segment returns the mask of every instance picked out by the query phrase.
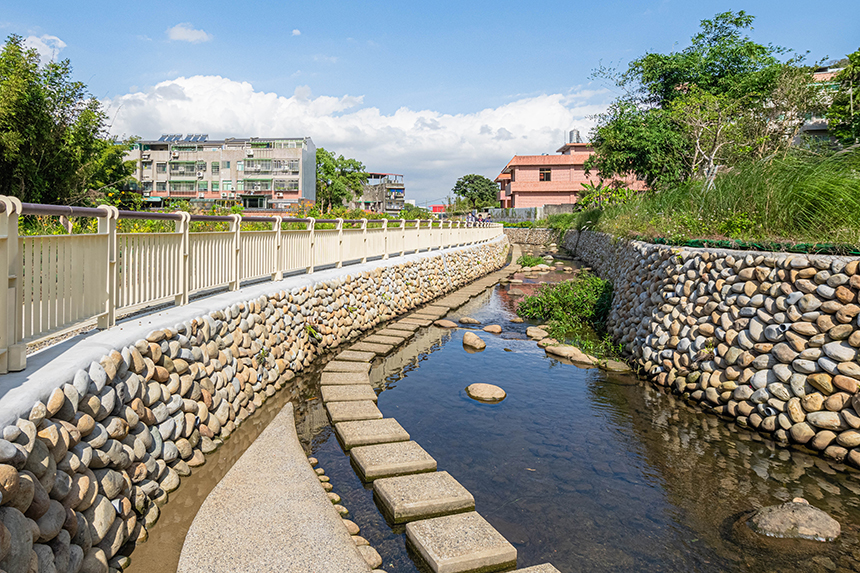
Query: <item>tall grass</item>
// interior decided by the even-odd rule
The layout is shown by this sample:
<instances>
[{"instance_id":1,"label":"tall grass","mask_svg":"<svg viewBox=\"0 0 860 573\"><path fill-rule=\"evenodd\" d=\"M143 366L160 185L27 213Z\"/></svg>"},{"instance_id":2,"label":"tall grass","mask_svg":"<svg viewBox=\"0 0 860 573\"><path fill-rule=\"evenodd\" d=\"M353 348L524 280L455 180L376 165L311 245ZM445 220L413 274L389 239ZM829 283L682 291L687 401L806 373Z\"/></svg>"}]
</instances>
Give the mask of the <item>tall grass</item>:
<instances>
[{"instance_id":1,"label":"tall grass","mask_svg":"<svg viewBox=\"0 0 860 573\"><path fill-rule=\"evenodd\" d=\"M621 205L577 213L567 219L551 218L550 226L561 228L590 228L622 236L662 237L675 241L694 239L726 239L799 243L829 243L860 246L860 146L832 155L824 156L801 150L793 150L780 156L740 165L718 175L710 188L702 181L692 181L671 189L648 193Z\"/></svg>"}]
</instances>

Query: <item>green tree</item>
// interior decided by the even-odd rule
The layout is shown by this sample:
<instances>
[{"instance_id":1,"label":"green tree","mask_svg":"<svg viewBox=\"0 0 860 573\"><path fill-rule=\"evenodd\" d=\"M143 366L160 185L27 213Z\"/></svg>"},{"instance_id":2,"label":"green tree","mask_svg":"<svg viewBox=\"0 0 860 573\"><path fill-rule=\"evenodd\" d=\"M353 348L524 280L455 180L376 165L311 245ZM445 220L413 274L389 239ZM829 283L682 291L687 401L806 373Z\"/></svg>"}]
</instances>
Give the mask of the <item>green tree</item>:
<instances>
[{"instance_id":1,"label":"green tree","mask_svg":"<svg viewBox=\"0 0 860 573\"><path fill-rule=\"evenodd\" d=\"M846 61L839 62L845 67L834 79L838 84L838 92L833 96L833 100L826 113L830 134L834 137L844 146L854 145L860 142L860 49L847 56Z\"/></svg>"},{"instance_id":2,"label":"green tree","mask_svg":"<svg viewBox=\"0 0 860 573\"><path fill-rule=\"evenodd\" d=\"M454 194L467 200L476 209L480 207L497 205L498 201L498 193L499 189L493 181L483 176L475 174L470 174L459 178L452 190Z\"/></svg>"},{"instance_id":3,"label":"green tree","mask_svg":"<svg viewBox=\"0 0 860 573\"><path fill-rule=\"evenodd\" d=\"M409 204L405 204L403 209L399 213L399 218L408 220L421 219L434 219L433 214L428 209Z\"/></svg>"},{"instance_id":4,"label":"green tree","mask_svg":"<svg viewBox=\"0 0 860 573\"><path fill-rule=\"evenodd\" d=\"M26 48L20 36L11 35L0 52L0 194L14 195L23 201L66 204L84 202L88 197L87 189L126 184L131 172L131 166L122 160L123 145L107 138L107 119L100 103L88 93L85 84L71 80L72 69L69 60L41 64L37 50Z\"/></svg>"},{"instance_id":5,"label":"green tree","mask_svg":"<svg viewBox=\"0 0 860 573\"><path fill-rule=\"evenodd\" d=\"M316 192L316 205L323 214L333 208L342 206L345 201L362 195L362 189L368 178L364 165L356 159L348 159L319 147L316 152L317 185Z\"/></svg>"},{"instance_id":6,"label":"green tree","mask_svg":"<svg viewBox=\"0 0 860 573\"><path fill-rule=\"evenodd\" d=\"M713 177L718 165L730 165L738 161L764 157L787 147L802 125L805 114L820 109L821 92L812 85L811 69L798 66L800 59L783 48L755 43L745 33L752 27L753 17L742 11L721 13L701 22L701 31L692 38L690 47L666 54L649 53L631 62L624 72L602 67L595 71L594 77L612 80L623 92L605 113L596 116L597 123L591 138L597 152L586 164L586 170L595 170L601 178L636 174L654 188L665 188L694 177Z\"/></svg>"}]
</instances>

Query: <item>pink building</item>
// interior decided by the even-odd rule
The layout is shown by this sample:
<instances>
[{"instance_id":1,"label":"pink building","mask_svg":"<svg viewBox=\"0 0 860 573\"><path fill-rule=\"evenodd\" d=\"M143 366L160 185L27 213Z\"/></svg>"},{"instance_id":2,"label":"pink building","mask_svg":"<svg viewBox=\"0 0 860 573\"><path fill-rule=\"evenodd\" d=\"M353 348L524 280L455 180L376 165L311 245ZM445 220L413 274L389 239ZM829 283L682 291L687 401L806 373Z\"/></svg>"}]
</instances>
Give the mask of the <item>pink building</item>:
<instances>
[{"instance_id":1,"label":"pink building","mask_svg":"<svg viewBox=\"0 0 860 573\"><path fill-rule=\"evenodd\" d=\"M569 204L576 203L583 190L582 184L598 184L600 180L594 172L589 176L585 175L584 162L595 152L590 143L567 143L557 150L560 155L540 155L514 156L495 180L500 185L499 198L501 208L538 207L545 205ZM636 189L643 189L645 184L630 177L623 180L626 186Z\"/></svg>"}]
</instances>

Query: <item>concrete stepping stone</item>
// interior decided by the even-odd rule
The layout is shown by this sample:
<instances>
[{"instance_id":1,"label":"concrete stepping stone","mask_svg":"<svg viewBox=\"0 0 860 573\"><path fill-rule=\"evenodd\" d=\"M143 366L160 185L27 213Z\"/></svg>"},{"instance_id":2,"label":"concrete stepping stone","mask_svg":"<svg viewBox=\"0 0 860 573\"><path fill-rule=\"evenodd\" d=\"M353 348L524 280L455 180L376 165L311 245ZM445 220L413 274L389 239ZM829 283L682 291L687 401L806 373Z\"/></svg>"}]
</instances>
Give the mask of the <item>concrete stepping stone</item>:
<instances>
[{"instance_id":1,"label":"concrete stepping stone","mask_svg":"<svg viewBox=\"0 0 860 573\"><path fill-rule=\"evenodd\" d=\"M344 350L337 355L336 358L339 361L369 362L375 359L376 353L363 351L351 350Z\"/></svg>"},{"instance_id":2,"label":"concrete stepping stone","mask_svg":"<svg viewBox=\"0 0 860 573\"><path fill-rule=\"evenodd\" d=\"M422 327L426 327L432 324L432 320L419 317L415 317L411 316L400 320L399 322L409 324L416 324Z\"/></svg>"},{"instance_id":3,"label":"concrete stepping stone","mask_svg":"<svg viewBox=\"0 0 860 573\"><path fill-rule=\"evenodd\" d=\"M485 572L496 571L514 567L516 563L517 555L516 549L482 517L477 512L469 512L406 523L406 534L408 540L434 573L448 573Z\"/></svg>"},{"instance_id":4,"label":"concrete stepping stone","mask_svg":"<svg viewBox=\"0 0 860 573\"><path fill-rule=\"evenodd\" d=\"M436 471L437 463L420 445L413 441L408 441L356 447L350 451L351 461L361 479L366 482L381 478Z\"/></svg>"},{"instance_id":5,"label":"concrete stepping stone","mask_svg":"<svg viewBox=\"0 0 860 573\"><path fill-rule=\"evenodd\" d=\"M409 332L413 333L421 327L416 324L411 324L399 322L396 322L391 324L387 325L385 330L392 330L405 332Z\"/></svg>"},{"instance_id":6,"label":"concrete stepping stone","mask_svg":"<svg viewBox=\"0 0 860 573\"><path fill-rule=\"evenodd\" d=\"M529 567L522 569L518 569L516 573L560 573L560 571L552 565L548 563L538 565Z\"/></svg>"},{"instance_id":7,"label":"concrete stepping stone","mask_svg":"<svg viewBox=\"0 0 860 573\"><path fill-rule=\"evenodd\" d=\"M394 524L474 510L475 504L473 496L446 471L377 479L373 484L374 492L387 518Z\"/></svg>"},{"instance_id":8,"label":"concrete stepping stone","mask_svg":"<svg viewBox=\"0 0 860 573\"><path fill-rule=\"evenodd\" d=\"M375 333L376 335L394 338L404 341L414 336L414 331L409 331L390 328L387 327Z\"/></svg>"},{"instance_id":9,"label":"concrete stepping stone","mask_svg":"<svg viewBox=\"0 0 860 573\"><path fill-rule=\"evenodd\" d=\"M334 425L337 436L345 451L354 447L384 443L409 441L410 436L394 418L384 418L382 419L341 422Z\"/></svg>"},{"instance_id":10,"label":"concrete stepping stone","mask_svg":"<svg viewBox=\"0 0 860 573\"><path fill-rule=\"evenodd\" d=\"M320 382L320 386L335 385L370 384L369 372L327 372L323 371L321 375Z\"/></svg>"},{"instance_id":11,"label":"concrete stepping stone","mask_svg":"<svg viewBox=\"0 0 860 573\"><path fill-rule=\"evenodd\" d=\"M362 341L353 345L350 350L353 350L363 352L372 352L376 355L386 355L392 351L395 347L389 344L381 344Z\"/></svg>"},{"instance_id":12,"label":"concrete stepping stone","mask_svg":"<svg viewBox=\"0 0 860 573\"><path fill-rule=\"evenodd\" d=\"M368 362L358 362L337 360L333 360L327 364L323 369L323 372L363 372L368 373L371 368L371 364Z\"/></svg>"},{"instance_id":13,"label":"concrete stepping stone","mask_svg":"<svg viewBox=\"0 0 860 573\"><path fill-rule=\"evenodd\" d=\"M373 401L369 400L363 401L329 402L325 404L332 423L351 421L377 419L382 419L383 415Z\"/></svg>"},{"instance_id":14,"label":"concrete stepping stone","mask_svg":"<svg viewBox=\"0 0 860 573\"><path fill-rule=\"evenodd\" d=\"M377 394L369 384L367 385L339 385L321 386L321 390L322 398L324 403L331 402L358 401L366 400L377 401Z\"/></svg>"},{"instance_id":15,"label":"concrete stepping stone","mask_svg":"<svg viewBox=\"0 0 860 573\"><path fill-rule=\"evenodd\" d=\"M431 310L423 309L415 312L410 316L423 318L426 317L432 319L436 319L447 314L448 310Z\"/></svg>"},{"instance_id":16,"label":"concrete stepping stone","mask_svg":"<svg viewBox=\"0 0 860 573\"><path fill-rule=\"evenodd\" d=\"M378 334L373 334L364 338L362 342L377 344L387 345L391 345L396 346L402 344L406 339L402 337L394 337L381 335L377 333Z\"/></svg>"}]
</instances>

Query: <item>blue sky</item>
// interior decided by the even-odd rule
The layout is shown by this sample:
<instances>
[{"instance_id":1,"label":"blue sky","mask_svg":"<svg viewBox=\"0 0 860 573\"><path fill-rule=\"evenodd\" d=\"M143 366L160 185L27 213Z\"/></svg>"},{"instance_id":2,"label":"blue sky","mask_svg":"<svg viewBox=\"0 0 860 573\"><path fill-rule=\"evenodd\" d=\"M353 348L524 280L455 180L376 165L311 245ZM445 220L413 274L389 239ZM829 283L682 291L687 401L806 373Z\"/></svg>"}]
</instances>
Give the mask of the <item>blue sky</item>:
<instances>
[{"instance_id":1,"label":"blue sky","mask_svg":"<svg viewBox=\"0 0 860 573\"><path fill-rule=\"evenodd\" d=\"M1 0L0 34L22 34L49 57L70 58L77 78L111 110L115 134L157 137L164 132L205 132L213 136L311 136L316 144L362 160L370 170L405 173L408 195L422 203L443 198L461 174L476 172L494 178L513 154L553 153L569 128L587 132L593 122L587 117L603 109L613 96L610 86L590 81L589 74L600 62L624 64L648 51L664 52L685 47L703 19L722 11L743 9L756 16L752 38L809 53L809 61L840 57L860 47L856 2L683 2L679 1L566 3L552 2L247 2L12 2Z\"/></svg>"}]
</instances>

